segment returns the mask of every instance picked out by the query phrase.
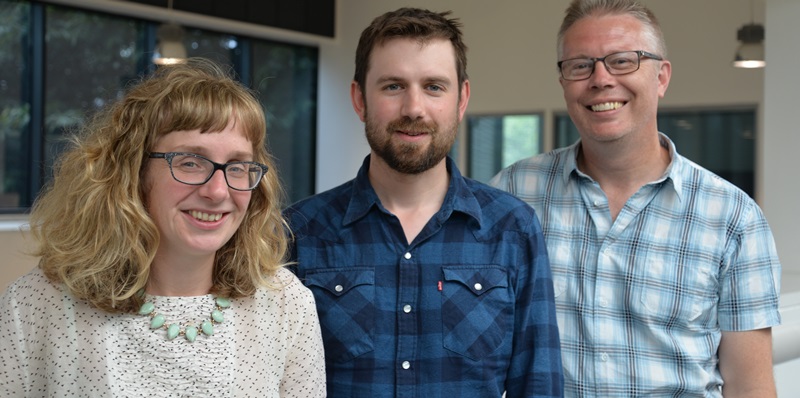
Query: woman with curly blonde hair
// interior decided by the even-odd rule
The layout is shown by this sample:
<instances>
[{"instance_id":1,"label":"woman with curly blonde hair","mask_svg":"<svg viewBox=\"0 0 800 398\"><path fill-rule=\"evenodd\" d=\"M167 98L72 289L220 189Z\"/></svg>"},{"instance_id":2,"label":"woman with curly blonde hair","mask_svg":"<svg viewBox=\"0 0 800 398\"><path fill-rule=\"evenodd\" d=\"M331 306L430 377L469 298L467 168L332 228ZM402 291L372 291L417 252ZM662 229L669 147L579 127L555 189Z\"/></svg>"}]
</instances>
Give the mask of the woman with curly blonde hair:
<instances>
[{"instance_id":1,"label":"woman with curly blonde hair","mask_svg":"<svg viewBox=\"0 0 800 398\"><path fill-rule=\"evenodd\" d=\"M281 215L282 189L266 146L264 111L252 92L211 61L191 58L187 63L162 67L131 88L121 100L87 124L58 162L53 180L32 207L31 229L38 242L39 267L10 286L0 300L0 361L0 390L12 396L240 396L309 397L325 395L324 357L313 296L284 266L287 243L285 222Z\"/></svg>"}]
</instances>

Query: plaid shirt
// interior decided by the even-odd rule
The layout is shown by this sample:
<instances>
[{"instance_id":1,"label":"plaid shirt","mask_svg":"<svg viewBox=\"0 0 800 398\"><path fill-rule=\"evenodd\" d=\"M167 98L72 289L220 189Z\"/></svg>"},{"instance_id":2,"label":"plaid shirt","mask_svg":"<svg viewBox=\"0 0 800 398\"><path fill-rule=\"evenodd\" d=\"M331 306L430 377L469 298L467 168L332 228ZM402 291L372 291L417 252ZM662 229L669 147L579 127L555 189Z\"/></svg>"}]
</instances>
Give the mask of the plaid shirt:
<instances>
[{"instance_id":1,"label":"plaid shirt","mask_svg":"<svg viewBox=\"0 0 800 398\"><path fill-rule=\"evenodd\" d=\"M490 184L505 189L531 204L541 219L553 272L567 396L594 397L721 396L717 352L722 331L745 331L779 325L778 305L780 268L772 235L759 206L741 190L676 153L672 142L661 134L661 145L669 149L672 161L662 178L643 187L628 200L615 221L611 221L607 198L594 180L576 169L576 155L580 144L523 160L500 172Z\"/></svg>"},{"instance_id":2,"label":"plaid shirt","mask_svg":"<svg viewBox=\"0 0 800 398\"><path fill-rule=\"evenodd\" d=\"M446 159L451 181L443 205L410 245L407 241L398 219L382 206L367 177L368 156L355 180L297 203L285 212L295 236L292 260L298 262L294 270L315 295L325 347L328 395L332 397L500 397L506 389L508 397L561 396L563 379L551 276L540 226L531 208L507 193L462 177L450 158Z\"/></svg>"}]
</instances>

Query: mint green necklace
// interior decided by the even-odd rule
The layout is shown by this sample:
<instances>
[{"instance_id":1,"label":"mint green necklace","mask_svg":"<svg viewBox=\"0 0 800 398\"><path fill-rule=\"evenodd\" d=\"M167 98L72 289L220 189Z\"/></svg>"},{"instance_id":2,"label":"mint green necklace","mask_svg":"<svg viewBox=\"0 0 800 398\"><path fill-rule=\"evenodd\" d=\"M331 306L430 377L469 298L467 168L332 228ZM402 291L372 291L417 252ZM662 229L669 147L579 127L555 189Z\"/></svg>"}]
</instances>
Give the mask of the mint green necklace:
<instances>
[{"instance_id":1,"label":"mint green necklace","mask_svg":"<svg viewBox=\"0 0 800 398\"><path fill-rule=\"evenodd\" d=\"M213 335L213 325L224 322L223 310L229 308L231 304L229 299L221 297L214 297L214 307L210 313L210 317L199 322L199 330L197 324L190 324L185 326L175 323L167 323L165 317L155 311L155 305L151 302L145 302L141 307L138 313L150 317L150 328L154 330L161 329L166 329L166 340L172 340L181 335L185 337L187 341L192 342L196 340L199 331L208 336ZM144 295L143 289L139 294Z\"/></svg>"}]
</instances>

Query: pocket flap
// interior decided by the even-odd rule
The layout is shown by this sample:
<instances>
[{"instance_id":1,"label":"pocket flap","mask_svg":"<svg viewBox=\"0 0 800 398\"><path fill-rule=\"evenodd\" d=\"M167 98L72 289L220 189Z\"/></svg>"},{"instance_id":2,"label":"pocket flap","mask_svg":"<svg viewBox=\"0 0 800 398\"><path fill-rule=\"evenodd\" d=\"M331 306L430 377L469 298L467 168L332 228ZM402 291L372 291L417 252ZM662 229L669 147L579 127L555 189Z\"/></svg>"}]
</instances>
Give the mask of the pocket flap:
<instances>
[{"instance_id":1,"label":"pocket flap","mask_svg":"<svg viewBox=\"0 0 800 398\"><path fill-rule=\"evenodd\" d=\"M328 269L308 271L305 276L307 287L316 286L326 290L332 294L337 296L341 296L353 288L360 285L374 285L374 270L367 268L349 268L345 269Z\"/></svg>"},{"instance_id":2,"label":"pocket flap","mask_svg":"<svg viewBox=\"0 0 800 398\"><path fill-rule=\"evenodd\" d=\"M508 287L507 270L497 267L492 266L490 267L443 267L443 276L446 281L457 282L463 285L476 295L481 295L494 288L503 287Z\"/></svg>"}]
</instances>

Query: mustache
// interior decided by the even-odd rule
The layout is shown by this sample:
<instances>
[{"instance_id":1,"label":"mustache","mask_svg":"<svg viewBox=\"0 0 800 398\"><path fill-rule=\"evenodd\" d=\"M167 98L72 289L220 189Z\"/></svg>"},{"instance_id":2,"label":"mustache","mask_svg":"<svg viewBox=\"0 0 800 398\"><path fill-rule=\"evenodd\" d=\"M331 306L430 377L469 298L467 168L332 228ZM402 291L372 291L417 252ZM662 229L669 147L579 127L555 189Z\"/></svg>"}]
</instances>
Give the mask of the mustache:
<instances>
[{"instance_id":1,"label":"mustache","mask_svg":"<svg viewBox=\"0 0 800 398\"><path fill-rule=\"evenodd\" d=\"M429 124L422 121L416 120L412 120L408 118L404 118L390 122L387 126L387 131L397 131L395 130L411 131L431 134L436 132L436 126L433 124Z\"/></svg>"}]
</instances>

